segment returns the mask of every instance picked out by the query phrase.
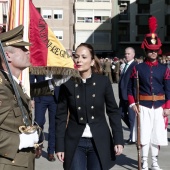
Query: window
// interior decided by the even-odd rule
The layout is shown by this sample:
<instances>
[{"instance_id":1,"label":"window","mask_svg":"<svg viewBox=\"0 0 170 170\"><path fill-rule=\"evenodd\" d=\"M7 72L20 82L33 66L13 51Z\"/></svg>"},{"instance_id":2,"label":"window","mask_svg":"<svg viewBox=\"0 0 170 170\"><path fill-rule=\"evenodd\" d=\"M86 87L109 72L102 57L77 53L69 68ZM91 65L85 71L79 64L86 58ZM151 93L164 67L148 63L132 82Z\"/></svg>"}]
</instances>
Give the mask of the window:
<instances>
[{"instance_id":1,"label":"window","mask_svg":"<svg viewBox=\"0 0 170 170\"><path fill-rule=\"evenodd\" d=\"M111 11L109 10L94 10L94 22L97 23L110 22L110 21L109 19L111 15Z\"/></svg>"},{"instance_id":2,"label":"window","mask_svg":"<svg viewBox=\"0 0 170 170\"><path fill-rule=\"evenodd\" d=\"M151 15L136 15L136 25L142 25L140 26L144 25L148 25L148 20L150 16Z\"/></svg>"},{"instance_id":3,"label":"window","mask_svg":"<svg viewBox=\"0 0 170 170\"><path fill-rule=\"evenodd\" d=\"M63 10L55 10L53 11L54 17L54 19L61 20L63 19Z\"/></svg>"},{"instance_id":4,"label":"window","mask_svg":"<svg viewBox=\"0 0 170 170\"><path fill-rule=\"evenodd\" d=\"M39 13L41 14L41 8L36 8Z\"/></svg>"},{"instance_id":5,"label":"window","mask_svg":"<svg viewBox=\"0 0 170 170\"><path fill-rule=\"evenodd\" d=\"M111 39L111 33L106 31L94 31L90 30L92 31L77 31L76 34L76 43L86 42L87 43L95 43L99 44L110 43Z\"/></svg>"},{"instance_id":6,"label":"window","mask_svg":"<svg viewBox=\"0 0 170 170\"><path fill-rule=\"evenodd\" d=\"M150 13L150 4L142 4L138 5L138 12L139 14Z\"/></svg>"},{"instance_id":7,"label":"window","mask_svg":"<svg viewBox=\"0 0 170 170\"><path fill-rule=\"evenodd\" d=\"M63 40L63 31L54 31L54 33L59 40Z\"/></svg>"},{"instance_id":8,"label":"window","mask_svg":"<svg viewBox=\"0 0 170 170\"><path fill-rule=\"evenodd\" d=\"M81 22L79 23L92 23L93 21L93 10L78 10L76 11L76 15L77 23Z\"/></svg>"},{"instance_id":9,"label":"window","mask_svg":"<svg viewBox=\"0 0 170 170\"><path fill-rule=\"evenodd\" d=\"M121 23L123 24L119 24L118 37L119 35L119 41L127 41L125 42L130 41L129 32L130 28L129 30L129 24L125 24Z\"/></svg>"},{"instance_id":10,"label":"window","mask_svg":"<svg viewBox=\"0 0 170 170\"><path fill-rule=\"evenodd\" d=\"M110 2L110 0L94 0L94 2Z\"/></svg>"},{"instance_id":11,"label":"window","mask_svg":"<svg viewBox=\"0 0 170 170\"><path fill-rule=\"evenodd\" d=\"M140 35L146 34L150 31L149 30L148 26L147 26L143 25L145 26L140 26L136 27L138 28L137 32L139 36Z\"/></svg>"},{"instance_id":12,"label":"window","mask_svg":"<svg viewBox=\"0 0 170 170\"><path fill-rule=\"evenodd\" d=\"M110 43L110 39L111 35L110 32L102 31L95 31L94 34L94 42L92 43L102 44L106 43L106 44Z\"/></svg>"},{"instance_id":13,"label":"window","mask_svg":"<svg viewBox=\"0 0 170 170\"><path fill-rule=\"evenodd\" d=\"M51 19L52 17L52 10L42 10L42 17L45 19Z\"/></svg>"},{"instance_id":14,"label":"window","mask_svg":"<svg viewBox=\"0 0 170 170\"><path fill-rule=\"evenodd\" d=\"M77 2L110 2L110 0L77 0Z\"/></svg>"},{"instance_id":15,"label":"window","mask_svg":"<svg viewBox=\"0 0 170 170\"><path fill-rule=\"evenodd\" d=\"M82 43L83 42L92 43L93 41L92 35L93 31L77 31L76 34L76 43Z\"/></svg>"}]
</instances>

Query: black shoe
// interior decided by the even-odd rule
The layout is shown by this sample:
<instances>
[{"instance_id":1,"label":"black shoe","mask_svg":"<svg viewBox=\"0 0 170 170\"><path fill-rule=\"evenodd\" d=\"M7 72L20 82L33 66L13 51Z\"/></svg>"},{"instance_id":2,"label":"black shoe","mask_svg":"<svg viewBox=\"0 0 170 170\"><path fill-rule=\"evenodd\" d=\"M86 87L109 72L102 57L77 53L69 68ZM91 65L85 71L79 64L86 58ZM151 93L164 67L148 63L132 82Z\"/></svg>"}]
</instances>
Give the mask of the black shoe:
<instances>
[{"instance_id":1,"label":"black shoe","mask_svg":"<svg viewBox=\"0 0 170 170\"><path fill-rule=\"evenodd\" d=\"M42 149L43 148L39 147L37 149L36 147L35 154L35 158L38 159L41 157L42 153Z\"/></svg>"},{"instance_id":2,"label":"black shoe","mask_svg":"<svg viewBox=\"0 0 170 170\"><path fill-rule=\"evenodd\" d=\"M125 145L131 145L136 143L134 142L130 139L128 139L125 143Z\"/></svg>"},{"instance_id":3,"label":"black shoe","mask_svg":"<svg viewBox=\"0 0 170 170\"><path fill-rule=\"evenodd\" d=\"M48 154L47 159L51 162L57 161L56 160L54 156L54 154Z\"/></svg>"}]
</instances>

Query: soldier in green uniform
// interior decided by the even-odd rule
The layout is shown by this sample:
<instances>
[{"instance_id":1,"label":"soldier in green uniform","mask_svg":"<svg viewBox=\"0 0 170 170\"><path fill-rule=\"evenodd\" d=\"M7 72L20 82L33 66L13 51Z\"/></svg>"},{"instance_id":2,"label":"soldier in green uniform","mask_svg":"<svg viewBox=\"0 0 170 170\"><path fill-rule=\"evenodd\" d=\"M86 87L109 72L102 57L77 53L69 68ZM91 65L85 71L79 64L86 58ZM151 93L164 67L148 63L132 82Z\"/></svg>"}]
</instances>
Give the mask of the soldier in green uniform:
<instances>
[{"instance_id":1,"label":"soldier in green uniform","mask_svg":"<svg viewBox=\"0 0 170 170\"><path fill-rule=\"evenodd\" d=\"M16 99L16 95L10 81L9 76L9 70L7 66L10 68L14 82L15 83L20 96L25 113L27 115L29 124L32 124L32 120L30 102L30 98L24 93L22 89L19 85L19 81L18 78L21 72L26 68L30 66L29 51L25 47L31 44L23 41L23 26L21 25L14 29L4 33L0 33L0 40L3 46L3 50L0 53L0 170L34 170L34 165L35 151L34 146L38 141L38 135L37 130L32 133L28 134L22 133L19 131L19 127L24 125L23 118L23 114L22 116L21 110ZM44 82L40 86L36 86L35 92L39 91L42 96L51 92L48 82ZM3 52L4 51L8 65L4 63ZM34 90L31 92L34 93Z\"/></svg>"}]
</instances>

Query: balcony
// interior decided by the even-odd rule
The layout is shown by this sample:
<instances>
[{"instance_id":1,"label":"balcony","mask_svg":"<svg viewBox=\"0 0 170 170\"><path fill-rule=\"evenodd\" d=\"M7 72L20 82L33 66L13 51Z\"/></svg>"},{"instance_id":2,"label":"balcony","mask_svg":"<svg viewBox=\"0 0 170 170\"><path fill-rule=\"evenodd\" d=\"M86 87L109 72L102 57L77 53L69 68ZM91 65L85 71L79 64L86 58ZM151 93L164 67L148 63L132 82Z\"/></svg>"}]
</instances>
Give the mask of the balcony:
<instances>
[{"instance_id":1,"label":"balcony","mask_svg":"<svg viewBox=\"0 0 170 170\"><path fill-rule=\"evenodd\" d=\"M139 4L151 4L152 2L152 0L136 0L136 3Z\"/></svg>"}]
</instances>

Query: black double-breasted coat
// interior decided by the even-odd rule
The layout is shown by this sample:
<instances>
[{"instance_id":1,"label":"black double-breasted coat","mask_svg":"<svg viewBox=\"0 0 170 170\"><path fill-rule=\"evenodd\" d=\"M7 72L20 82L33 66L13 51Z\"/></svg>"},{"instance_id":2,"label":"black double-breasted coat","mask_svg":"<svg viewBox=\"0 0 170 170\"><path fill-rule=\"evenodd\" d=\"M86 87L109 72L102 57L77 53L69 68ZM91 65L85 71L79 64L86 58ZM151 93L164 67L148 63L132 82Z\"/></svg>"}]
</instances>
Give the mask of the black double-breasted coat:
<instances>
[{"instance_id":1,"label":"black double-breasted coat","mask_svg":"<svg viewBox=\"0 0 170 170\"><path fill-rule=\"evenodd\" d=\"M64 167L65 170L69 170L75 151L87 123L89 124L95 144L102 166L102 170L107 170L114 165L115 156L114 151L114 145L123 145L123 135L122 130L121 119L117 104L116 103L111 84L108 78L105 76L93 73L90 79L86 79L86 83L77 83L71 79L61 86L59 95L58 106L56 117L56 152L65 152ZM110 132L109 127L107 123L105 115L105 110L109 118L110 126L112 132ZM67 123L68 109L70 114L69 116L68 125Z\"/></svg>"}]
</instances>

